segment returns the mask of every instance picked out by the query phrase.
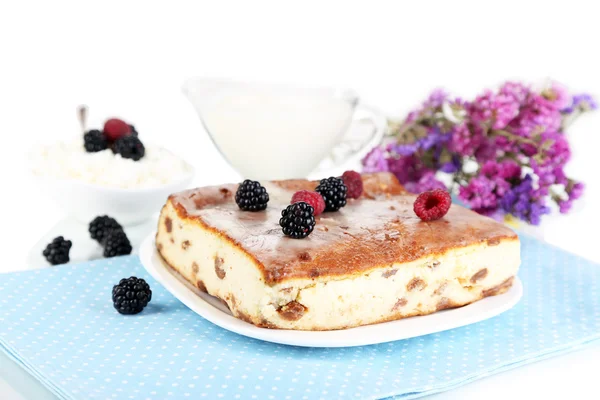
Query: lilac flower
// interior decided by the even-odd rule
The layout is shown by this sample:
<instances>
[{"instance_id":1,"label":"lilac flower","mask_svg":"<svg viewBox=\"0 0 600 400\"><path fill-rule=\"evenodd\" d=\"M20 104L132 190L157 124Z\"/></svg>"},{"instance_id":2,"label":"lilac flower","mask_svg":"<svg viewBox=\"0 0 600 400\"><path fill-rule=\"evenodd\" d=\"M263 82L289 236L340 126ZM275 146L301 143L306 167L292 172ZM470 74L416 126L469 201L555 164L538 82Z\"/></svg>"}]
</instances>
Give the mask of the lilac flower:
<instances>
[{"instance_id":1,"label":"lilac flower","mask_svg":"<svg viewBox=\"0 0 600 400\"><path fill-rule=\"evenodd\" d=\"M440 142L445 138L441 134L438 129L434 129L429 131L429 133L424 137L418 140L418 145L420 149L424 150L428 150L435 146L435 145Z\"/></svg>"},{"instance_id":2,"label":"lilac flower","mask_svg":"<svg viewBox=\"0 0 600 400\"><path fill-rule=\"evenodd\" d=\"M573 203L570 198L566 200L561 200L558 202L559 210L560 213L565 214L569 212L571 210Z\"/></svg>"},{"instance_id":3,"label":"lilac flower","mask_svg":"<svg viewBox=\"0 0 600 400\"><path fill-rule=\"evenodd\" d=\"M438 189L446 189L446 186L440 181L435 178L435 173L432 171L428 171L416 182L408 182L403 185L410 192L416 194L431 190Z\"/></svg>"},{"instance_id":4,"label":"lilac flower","mask_svg":"<svg viewBox=\"0 0 600 400\"><path fill-rule=\"evenodd\" d=\"M571 150L563 130L580 114L598 108L597 104L590 95L582 94L571 97L562 85L554 84L539 92L519 82L506 82L495 91L486 91L472 101L450 98L443 90L436 90L422 104L420 108L410 113L404 122L426 134L409 143L401 141L375 149L363 160L365 171L377 171L390 170L409 191L420 192L444 186L436 177L437 172L454 175L454 180L461 183L458 195L463 202L479 213L497 218L509 214L533 224L539 224L541 217L550 212L547 201L554 201L564 214L582 194L584 186L566 176L564 169L571 156ZM476 162L479 168L475 175L463 166ZM560 196L554 191L556 184L565 187L565 195ZM400 132L391 132L404 139Z\"/></svg>"},{"instance_id":5,"label":"lilac flower","mask_svg":"<svg viewBox=\"0 0 600 400\"><path fill-rule=\"evenodd\" d=\"M567 187L567 194L568 198L565 200L560 200L558 203L560 213L564 214L571 210L573 203L573 201L579 199L583 194L584 188L584 184L580 182L576 182L571 187Z\"/></svg>"},{"instance_id":6,"label":"lilac flower","mask_svg":"<svg viewBox=\"0 0 600 400\"><path fill-rule=\"evenodd\" d=\"M541 216L550 212L550 208L546 206L543 200L535 197L535 191L532 177L528 174L519 184L515 186L503 196L500 202L501 207L507 212L512 214L519 218L528 222L533 225L540 225Z\"/></svg>"},{"instance_id":7,"label":"lilac flower","mask_svg":"<svg viewBox=\"0 0 600 400\"><path fill-rule=\"evenodd\" d=\"M568 179L562 167L556 167L553 172L554 177L555 179L554 183L557 184L566 186L568 183Z\"/></svg>"},{"instance_id":8,"label":"lilac flower","mask_svg":"<svg viewBox=\"0 0 600 400\"><path fill-rule=\"evenodd\" d=\"M471 127L465 122L464 122L454 127L453 133L449 145L450 150L457 153L462 156L473 156L476 150L484 140L483 133L480 127Z\"/></svg>"},{"instance_id":9,"label":"lilac flower","mask_svg":"<svg viewBox=\"0 0 600 400\"><path fill-rule=\"evenodd\" d=\"M423 104L423 108L436 108L441 107L444 102L448 100L448 95L442 88L437 88L432 92L428 98Z\"/></svg>"},{"instance_id":10,"label":"lilac flower","mask_svg":"<svg viewBox=\"0 0 600 400\"><path fill-rule=\"evenodd\" d=\"M441 165L440 169L442 172L449 173L453 173L459 171L461 167L461 158L456 155L452 155L452 160L448 162Z\"/></svg>"},{"instance_id":11,"label":"lilac flower","mask_svg":"<svg viewBox=\"0 0 600 400\"><path fill-rule=\"evenodd\" d=\"M513 179L520 178L522 170L520 166L515 162L511 160L507 160L500 163L500 167L499 172L500 176L504 179L508 179L512 180Z\"/></svg>"},{"instance_id":12,"label":"lilac flower","mask_svg":"<svg viewBox=\"0 0 600 400\"><path fill-rule=\"evenodd\" d=\"M553 82L550 88L542 92L545 98L553 102L556 109L559 110L563 109L572 102L571 96L568 93L566 87L556 82Z\"/></svg>"},{"instance_id":13,"label":"lilac flower","mask_svg":"<svg viewBox=\"0 0 600 400\"><path fill-rule=\"evenodd\" d=\"M578 199L582 196L584 192L585 186L582 182L576 182L568 192L569 196L569 198L574 200Z\"/></svg>"},{"instance_id":14,"label":"lilac flower","mask_svg":"<svg viewBox=\"0 0 600 400\"><path fill-rule=\"evenodd\" d=\"M385 157L386 155L384 151L381 147L375 147L368 153L362 161L363 165L364 172L377 172L388 171L389 169L388 161Z\"/></svg>"},{"instance_id":15,"label":"lilac flower","mask_svg":"<svg viewBox=\"0 0 600 400\"><path fill-rule=\"evenodd\" d=\"M435 89L430 95L422 104L420 108L412 111L407 116L404 121L406 123L413 123L421 117L433 115L433 111L438 109L442 106L444 102L448 101L448 96L446 92L442 89Z\"/></svg>"},{"instance_id":16,"label":"lilac flower","mask_svg":"<svg viewBox=\"0 0 600 400\"><path fill-rule=\"evenodd\" d=\"M492 209L497 208L497 197L494 193L495 183L486 177L484 176L478 176L471 179L467 185L459 187L459 199L475 210L480 209Z\"/></svg>"},{"instance_id":17,"label":"lilac flower","mask_svg":"<svg viewBox=\"0 0 600 400\"><path fill-rule=\"evenodd\" d=\"M487 140L483 140L480 146L476 150L474 155L478 162L483 162L496 159L497 155L497 147L493 145L493 141Z\"/></svg>"},{"instance_id":18,"label":"lilac flower","mask_svg":"<svg viewBox=\"0 0 600 400\"><path fill-rule=\"evenodd\" d=\"M405 117L404 123L409 124L409 123L413 123L418 119L420 112L420 110L414 110L410 112L409 113L406 118Z\"/></svg>"},{"instance_id":19,"label":"lilac flower","mask_svg":"<svg viewBox=\"0 0 600 400\"><path fill-rule=\"evenodd\" d=\"M561 166L566 164L570 160L571 153L569 144L564 135L554 132L546 132L541 135L540 139L543 146L547 142L551 142L550 146L546 149L546 160L548 164L557 165Z\"/></svg>"},{"instance_id":20,"label":"lilac flower","mask_svg":"<svg viewBox=\"0 0 600 400\"><path fill-rule=\"evenodd\" d=\"M401 156L409 156L415 153L419 150L419 144L417 143L410 143L406 144L401 144L390 146L390 150Z\"/></svg>"},{"instance_id":21,"label":"lilac flower","mask_svg":"<svg viewBox=\"0 0 600 400\"><path fill-rule=\"evenodd\" d=\"M520 178L521 172L520 166L513 161L508 160L503 162L489 161L484 164L481 169L480 174L490 180L495 186L493 190L495 195L498 197L502 197L511 187L510 181Z\"/></svg>"},{"instance_id":22,"label":"lilac flower","mask_svg":"<svg viewBox=\"0 0 600 400\"><path fill-rule=\"evenodd\" d=\"M538 188L536 192L538 196L544 196L548 195L550 186L554 184L566 184L566 177L563 170L564 166L570 158L571 154L569 145L564 135L552 132L545 132L540 137L541 143L546 149L543 154L543 158L539 160L534 156L530 161L530 165L534 172L538 178Z\"/></svg>"},{"instance_id":23,"label":"lilac flower","mask_svg":"<svg viewBox=\"0 0 600 400\"><path fill-rule=\"evenodd\" d=\"M572 113L577 109L581 109L585 111L596 110L598 106L594 99L590 94L586 94L573 95L571 104L562 109L561 112L568 114Z\"/></svg>"},{"instance_id":24,"label":"lilac flower","mask_svg":"<svg viewBox=\"0 0 600 400\"><path fill-rule=\"evenodd\" d=\"M576 107L584 108L586 110L595 110L599 107L598 106L594 99L591 95L587 94L582 94L573 97L573 105Z\"/></svg>"},{"instance_id":25,"label":"lilac flower","mask_svg":"<svg viewBox=\"0 0 600 400\"><path fill-rule=\"evenodd\" d=\"M493 147L498 151L505 152L517 152L519 149L519 144L512 141L507 137L499 135L494 137L491 141ZM534 149L533 155L537 152L537 149Z\"/></svg>"},{"instance_id":26,"label":"lilac flower","mask_svg":"<svg viewBox=\"0 0 600 400\"><path fill-rule=\"evenodd\" d=\"M559 130L562 120L562 116L556 103L537 93L530 93L524 104L521 106L519 114L516 118L509 123L508 128L514 133L520 136L527 137L532 137L533 133L538 132L551 131L555 132Z\"/></svg>"},{"instance_id":27,"label":"lilac flower","mask_svg":"<svg viewBox=\"0 0 600 400\"><path fill-rule=\"evenodd\" d=\"M504 83L500 88L498 92L504 95L512 97L518 104L523 104L530 92L530 88L527 86L517 82L509 82Z\"/></svg>"},{"instance_id":28,"label":"lilac flower","mask_svg":"<svg viewBox=\"0 0 600 400\"><path fill-rule=\"evenodd\" d=\"M404 157L388 159L389 171L393 173L398 179L400 183L404 184L411 182L419 181L427 172L432 170L427 168L419 157L413 155Z\"/></svg>"},{"instance_id":29,"label":"lilac flower","mask_svg":"<svg viewBox=\"0 0 600 400\"><path fill-rule=\"evenodd\" d=\"M412 143L392 144L388 146L388 151L395 153L401 156L409 156L420 151L426 151L440 144L448 142L451 138L451 134L442 134L438 128L431 128L426 136L423 137Z\"/></svg>"},{"instance_id":30,"label":"lilac flower","mask_svg":"<svg viewBox=\"0 0 600 400\"><path fill-rule=\"evenodd\" d=\"M489 161L484 164L476 177L471 179L467 186L463 186L459 188L459 198L474 209L482 212L485 210L493 210L497 208L499 199L503 197L510 189L511 185L509 181L520 177L521 171L520 167L513 161L495 162L497 161Z\"/></svg>"},{"instance_id":31,"label":"lilac flower","mask_svg":"<svg viewBox=\"0 0 600 400\"><path fill-rule=\"evenodd\" d=\"M528 222L533 225L539 225L541 221L541 216L550 213L551 209L545 205L544 200L540 199L535 201L526 201L523 203L517 203L522 205L522 207L525 211L521 213L518 211L515 212L516 216Z\"/></svg>"},{"instance_id":32,"label":"lilac flower","mask_svg":"<svg viewBox=\"0 0 600 400\"><path fill-rule=\"evenodd\" d=\"M518 115L520 104L512 95L505 95L501 93L496 94L488 90L482 95L478 96L469 108L469 114L472 121L478 123L489 125L493 129L503 129Z\"/></svg>"}]
</instances>

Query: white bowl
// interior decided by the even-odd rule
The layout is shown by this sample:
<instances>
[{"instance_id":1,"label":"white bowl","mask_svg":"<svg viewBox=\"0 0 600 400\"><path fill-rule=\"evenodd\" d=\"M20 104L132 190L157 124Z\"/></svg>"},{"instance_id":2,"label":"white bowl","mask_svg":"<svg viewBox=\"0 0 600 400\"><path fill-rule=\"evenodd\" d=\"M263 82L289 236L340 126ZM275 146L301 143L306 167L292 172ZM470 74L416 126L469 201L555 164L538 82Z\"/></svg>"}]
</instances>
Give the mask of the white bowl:
<instances>
[{"instance_id":1,"label":"white bowl","mask_svg":"<svg viewBox=\"0 0 600 400\"><path fill-rule=\"evenodd\" d=\"M176 181L155 187L128 189L87 183L83 181L74 179L60 179L49 177L35 177L38 187L49 195L65 213L86 224L93 220L98 215L108 215L114 218L122 225L129 226L144 222L160 211L170 194L187 189L194 176L193 167L188 164L189 174Z\"/></svg>"}]
</instances>

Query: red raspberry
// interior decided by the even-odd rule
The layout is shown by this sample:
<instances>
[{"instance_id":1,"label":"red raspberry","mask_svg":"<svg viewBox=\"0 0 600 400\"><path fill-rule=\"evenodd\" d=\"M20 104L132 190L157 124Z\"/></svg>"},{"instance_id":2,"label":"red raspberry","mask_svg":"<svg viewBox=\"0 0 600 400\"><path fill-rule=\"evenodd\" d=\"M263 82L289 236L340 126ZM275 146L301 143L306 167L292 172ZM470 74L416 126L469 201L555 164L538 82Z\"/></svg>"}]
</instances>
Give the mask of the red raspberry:
<instances>
[{"instance_id":1,"label":"red raspberry","mask_svg":"<svg viewBox=\"0 0 600 400\"><path fill-rule=\"evenodd\" d=\"M363 183L360 173L350 170L343 173L342 179L347 188L347 198L352 198L356 199L360 197L363 192Z\"/></svg>"},{"instance_id":2,"label":"red raspberry","mask_svg":"<svg viewBox=\"0 0 600 400\"><path fill-rule=\"evenodd\" d=\"M109 141L114 141L118 139L131 133L131 128L129 124L119 119L113 118L109 119L105 122L103 130L105 135Z\"/></svg>"},{"instance_id":3,"label":"red raspberry","mask_svg":"<svg viewBox=\"0 0 600 400\"><path fill-rule=\"evenodd\" d=\"M314 210L314 215L320 215L324 211L325 207L325 202L322 196L318 193L313 191L302 190L295 193L292 197L291 204L299 202L305 202L312 206Z\"/></svg>"},{"instance_id":4,"label":"red raspberry","mask_svg":"<svg viewBox=\"0 0 600 400\"><path fill-rule=\"evenodd\" d=\"M442 218L448 211L452 203L450 195L446 190L440 189L436 189L436 190L424 192L419 195L415 201L413 208L416 215L423 221L430 221Z\"/></svg>"}]
</instances>

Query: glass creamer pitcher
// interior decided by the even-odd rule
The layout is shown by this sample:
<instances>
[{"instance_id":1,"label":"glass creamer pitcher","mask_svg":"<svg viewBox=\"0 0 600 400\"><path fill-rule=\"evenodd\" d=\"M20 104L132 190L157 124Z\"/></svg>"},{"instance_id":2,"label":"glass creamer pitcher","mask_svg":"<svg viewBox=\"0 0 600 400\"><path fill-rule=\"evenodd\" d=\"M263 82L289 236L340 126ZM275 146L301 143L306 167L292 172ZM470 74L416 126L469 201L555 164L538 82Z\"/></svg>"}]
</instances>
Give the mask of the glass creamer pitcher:
<instances>
[{"instance_id":1,"label":"glass creamer pitcher","mask_svg":"<svg viewBox=\"0 0 600 400\"><path fill-rule=\"evenodd\" d=\"M222 79L192 78L184 83L183 90L195 108L207 132L222 155L243 178L262 180L323 177L330 175L338 175L352 162L356 163L374 146L380 142L386 128L386 119L380 114L360 104L357 96L353 91L322 87L297 87L273 84L240 82Z\"/></svg>"}]
</instances>

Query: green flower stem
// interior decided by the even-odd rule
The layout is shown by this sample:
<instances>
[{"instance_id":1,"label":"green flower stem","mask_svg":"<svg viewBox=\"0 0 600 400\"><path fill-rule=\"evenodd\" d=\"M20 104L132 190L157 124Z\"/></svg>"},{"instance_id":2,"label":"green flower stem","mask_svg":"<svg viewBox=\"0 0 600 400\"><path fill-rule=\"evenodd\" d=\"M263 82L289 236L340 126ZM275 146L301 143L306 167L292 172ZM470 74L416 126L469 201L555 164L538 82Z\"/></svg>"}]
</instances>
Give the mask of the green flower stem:
<instances>
[{"instance_id":1,"label":"green flower stem","mask_svg":"<svg viewBox=\"0 0 600 400\"><path fill-rule=\"evenodd\" d=\"M506 137L517 142L524 143L532 144L533 145L537 145L537 142L531 139L525 138L511 133L503 130L494 130L490 132L493 135L497 135L501 136Z\"/></svg>"}]
</instances>

